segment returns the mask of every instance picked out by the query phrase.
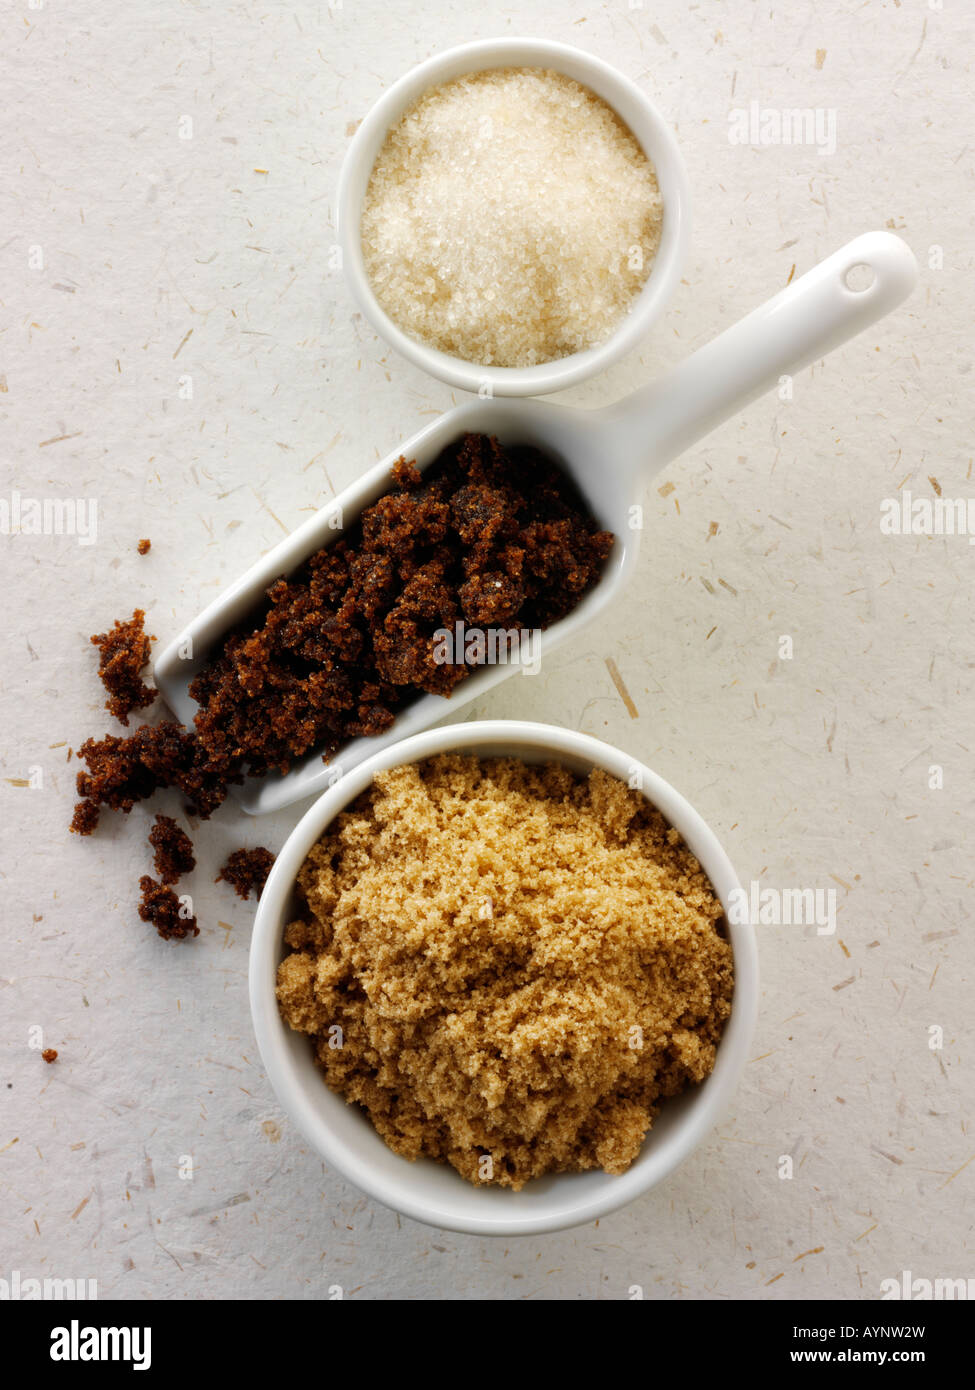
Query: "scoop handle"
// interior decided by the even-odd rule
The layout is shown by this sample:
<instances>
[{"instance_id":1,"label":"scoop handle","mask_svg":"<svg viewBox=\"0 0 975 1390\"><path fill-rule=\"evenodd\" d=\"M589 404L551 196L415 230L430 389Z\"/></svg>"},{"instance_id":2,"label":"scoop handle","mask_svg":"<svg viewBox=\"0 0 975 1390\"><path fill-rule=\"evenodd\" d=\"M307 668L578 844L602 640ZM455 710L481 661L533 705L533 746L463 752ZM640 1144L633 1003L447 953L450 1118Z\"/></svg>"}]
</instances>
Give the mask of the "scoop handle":
<instances>
[{"instance_id":1,"label":"scoop handle","mask_svg":"<svg viewBox=\"0 0 975 1390\"><path fill-rule=\"evenodd\" d=\"M671 460L778 383L782 376L796 373L884 317L907 297L918 281L918 267L913 253L904 241L890 232L874 231L855 238L654 383L602 412L604 424L615 434L616 454L643 484ZM869 267L874 277L866 289L851 288L846 278L854 267ZM858 269L861 279L870 277Z\"/></svg>"}]
</instances>

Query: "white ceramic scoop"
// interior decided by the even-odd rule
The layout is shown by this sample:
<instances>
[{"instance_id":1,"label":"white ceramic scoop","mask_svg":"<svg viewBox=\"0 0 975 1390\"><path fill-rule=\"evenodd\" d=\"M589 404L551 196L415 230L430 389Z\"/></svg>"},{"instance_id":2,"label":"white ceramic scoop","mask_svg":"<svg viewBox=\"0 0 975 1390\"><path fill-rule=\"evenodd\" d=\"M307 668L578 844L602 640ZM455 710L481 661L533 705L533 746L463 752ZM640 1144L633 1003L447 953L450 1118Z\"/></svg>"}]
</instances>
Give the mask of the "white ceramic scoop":
<instances>
[{"instance_id":1,"label":"white ceramic scoop","mask_svg":"<svg viewBox=\"0 0 975 1390\"><path fill-rule=\"evenodd\" d=\"M854 239L653 384L611 407L591 412L534 399L475 399L454 409L409 439L265 556L188 626L155 660L155 683L181 722L191 726L197 707L187 687L222 638L258 605L268 585L341 535L335 515L349 528L365 508L390 488L390 470L401 454L424 470L464 431L496 435L503 444L533 445L551 455L574 481L601 527L613 531L617 540L598 583L570 614L542 634L541 657L575 634L617 597L636 560L641 531L630 527L630 510L657 471L788 374L797 372L873 324L901 303L917 282L917 265L908 245L888 232L873 232ZM456 687L450 699L425 694L403 710L386 734L350 741L327 766L316 753L303 758L287 775L248 779L238 793L245 810L257 814L273 811L321 791L372 754L439 721L522 667L516 663L483 667Z\"/></svg>"}]
</instances>

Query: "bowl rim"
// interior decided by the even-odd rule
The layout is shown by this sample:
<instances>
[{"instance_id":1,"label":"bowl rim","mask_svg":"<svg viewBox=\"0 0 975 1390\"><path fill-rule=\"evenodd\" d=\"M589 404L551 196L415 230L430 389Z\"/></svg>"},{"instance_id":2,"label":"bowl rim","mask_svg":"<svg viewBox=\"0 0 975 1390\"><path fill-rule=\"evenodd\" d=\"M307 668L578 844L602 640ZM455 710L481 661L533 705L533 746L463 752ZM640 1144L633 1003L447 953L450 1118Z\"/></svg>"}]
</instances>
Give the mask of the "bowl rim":
<instances>
[{"instance_id":1,"label":"bowl rim","mask_svg":"<svg viewBox=\"0 0 975 1390\"><path fill-rule=\"evenodd\" d=\"M715 833L682 795L639 760L598 739L553 725L511 719L450 724L421 732L383 750L343 776L311 805L287 838L263 889L253 930L249 961L249 993L253 1025L263 1065L280 1105L314 1150L356 1187L397 1212L439 1228L479 1235L539 1234L589 1222L624 1205L669 1175L704 1140L731 1098L749 1050L758 1012L758 961L753 925L746 912L728 916L729 897L734 889L744 901L737 876ZM635 770L642 779L640 790L677 830L701 863L723 905L736 967L732 1010L719 1044L715 1068L671 1127L661 1145L652 1145L653 1128L633 1165L623 1175L596 1174L595 1189L577 1201L551 1201L549 1210L493 1214L489 1208L475 1215L458 1209L480 1191L453 1175L464 1186L457 1210L416 1194L411 1178L416 1167L398 1155L394 1178L372 1165L330 1126L324 1113L330 1104L348 1104L328 1089L307 1049L307 1063L296 1064L288 1039L296 1036L280 1017L275 996L275 973L282 954L282 935L298 869L331 820L369 785L375 772L446 752L471 750L496 744L510 751L479 756L533 756L530 761L580 760L625 778ZM298 1078L312 1071L323 1087L313 1102ZM553 1194L576 1176L568 1173L544 1180ZM513 1206L521 1194L506 1190Z\"/></svg>"},{"instance_id":2,"label":"bowl rim","mask_svg":"<svg viewBox=\"0 0 975 1390\"><path fill-rule=\"evenodd\" d=\"M434 55L403 74L375 102L355 132L339 173L336 224L344 274L356 303L377 333L415 366L453 386L483 395L521 396L546 394L577 384L603 370L633 348L662 313L680 279L689 243L690 211L689 179L675 136L657 107L632 80L603 60L571 45L532 37L508 37L461 44ZM352 196L352 187L361 177L363 193L386 131L425 89L462 74L507 66L548 66L558 70L577 69L567 74L598 93L624 120L654 166L663 204L662 236L648 278L630 311L605 342L555 361L524 368L484 366L451 356L410 336L387 315L374 294L364 264L360 240L361 198ZM618 108L621 104L639 112L640 132Z\"/></svg>"}]
</instances>

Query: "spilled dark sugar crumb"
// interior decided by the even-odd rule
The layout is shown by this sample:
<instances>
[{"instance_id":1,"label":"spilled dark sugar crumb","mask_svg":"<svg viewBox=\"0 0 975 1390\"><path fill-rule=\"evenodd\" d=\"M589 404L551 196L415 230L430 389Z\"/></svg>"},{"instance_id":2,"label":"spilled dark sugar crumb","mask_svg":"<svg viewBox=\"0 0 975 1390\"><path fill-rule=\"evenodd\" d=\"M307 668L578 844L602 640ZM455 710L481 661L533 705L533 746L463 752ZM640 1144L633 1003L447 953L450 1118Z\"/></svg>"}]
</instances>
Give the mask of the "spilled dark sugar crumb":
<instances>
[{"instance_id":1,"label":"spilled dark sugar crumb","mask_svg":"<svg viewBox=\"0 0 975 1390\"><path fill-rule=\"evenodd\" d=\"M140 918L155 927L159 935L165 940L180 939L197 936L200 932L194 915L182 916L180 900L172 888L156 882L151 876L145 875L138 880L142 896L138 909Z\"/></svg>"},{"instance_id":2,"label":"spilled dark sugar crumb","mask_svg":"<svg viewBox=\"0 0 975 1390\"><path fill-rule=\"evenodd\" d=\"M99 649L99 676L109 695L105 707L124 725L128 726L128 716L132 711L144 709L154 701L157 692L141 681L140 674L150 659L151 639L144 632L145 612L136 608L131 619L124 621L116 620L110 632L93 635L89 641Z\"/></svg>"},{"instance_id":3,"label":"spilled dark sugar crumb","mask_svg":"<svg viewBox=\"0 0 975 1390\"><path fill-rule=\"evenodd\" d=\"M265 847L257 847L251 850L242 849L232 853L215 881L228 883L240 897L246 900L252 891L259 899L275 859L275 855Z\"/></svg>"},{"instance_id":4,"label":"spilled dark sugar crumb","mask_svg":"<svg viewBox=\"0 0 975 1390\"><path fill-rule=\"evenodd\" d=\"M149 841L155 852L154 861L156 873L163 884L172 885L182 876L192 871L195 865L192 842L189 837L177 824L175 820L164 815L157 815L148 837Z\"/></svg>"}]
</instances>

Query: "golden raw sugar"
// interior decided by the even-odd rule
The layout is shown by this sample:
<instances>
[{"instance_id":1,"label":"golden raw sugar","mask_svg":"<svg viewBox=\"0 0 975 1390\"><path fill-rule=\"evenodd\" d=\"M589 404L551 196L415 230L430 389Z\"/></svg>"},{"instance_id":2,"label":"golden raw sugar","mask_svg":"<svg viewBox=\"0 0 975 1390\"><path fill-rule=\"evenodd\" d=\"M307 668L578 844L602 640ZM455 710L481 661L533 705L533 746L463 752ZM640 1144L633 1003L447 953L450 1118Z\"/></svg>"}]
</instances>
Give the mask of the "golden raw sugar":
<instances>
[{"instance_id":1,"label":"golden raw sugar","mask_svg":"<svg viewBox=\"0 0 975 1390\"><path fill-rule=\"evenodd\" d=\"M635 1159L660 1101L707 1077L732 1003L733 965L719 902L698 862L657 811L622 782L597 769L584 779L556 765L531 767L516 760L446 755L382 772L307 857L298 882L308 913L285 930L290 951L278 968L277 993L282 1016L293 1029L310 1034L328 1086L365 1110L389 1147L412 1160L421 1154L449 1163L469 1181L515 1187L545 1173L595 1168L621 1174Z\"/></svg>"},{"instance_id":2,"label":"golden raw sugar","mask_svg":"<svg viewBox=\"0 0 975 1390\"><path fill-rule=\"evenodd\" d=\"M525 367L558 359L605 341L626 315L647 279L660 242L663 212L655 171L632 132L596 93L553 70L518 68L473 73L427 90L388 133L369 178L360 226L365 269L381 307L404 332L455 357L484 366Z\"/></svg>"}]
</instances>

